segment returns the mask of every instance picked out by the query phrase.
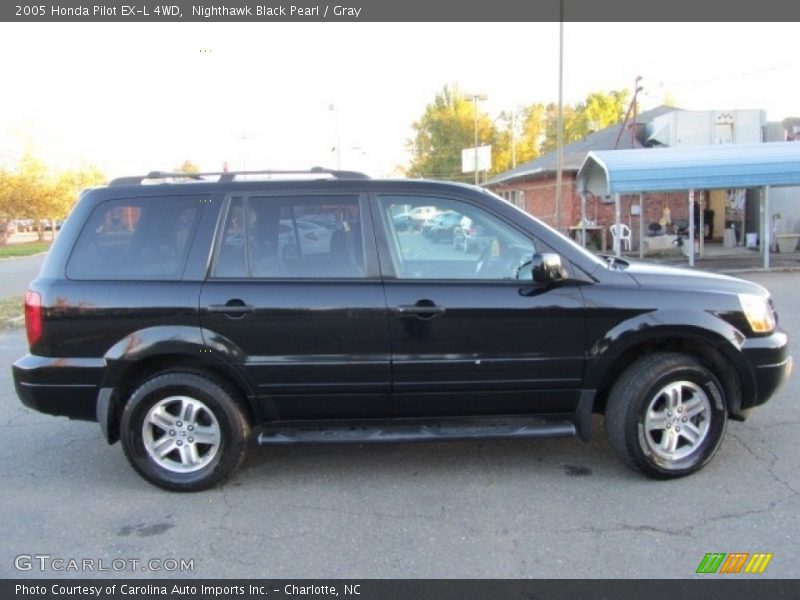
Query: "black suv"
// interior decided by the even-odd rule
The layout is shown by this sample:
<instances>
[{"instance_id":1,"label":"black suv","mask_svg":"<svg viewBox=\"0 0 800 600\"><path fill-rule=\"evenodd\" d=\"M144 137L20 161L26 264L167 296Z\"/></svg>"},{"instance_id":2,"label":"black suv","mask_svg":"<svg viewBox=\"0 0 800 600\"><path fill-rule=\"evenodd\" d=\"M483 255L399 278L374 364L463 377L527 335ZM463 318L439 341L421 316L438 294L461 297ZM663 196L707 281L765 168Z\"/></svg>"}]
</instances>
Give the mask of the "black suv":
<instances>
[{"instance_id":1,"label":"black suv","mask_svg":"<svg viewBox=\"0 0 800 600\"><path fill-rule=\"evenodd\" d=\"M160 173L118 180L82 195L26 295L25 312L30 352L12 366L17 392L25 405L46 413L97 421L110 444L119 439L132 466L151 483L173 490L199 490L219 482L241 463L252 436L262 445L327 442L355 442L588 435L592 412L604 413L610 445L627 464L657 478L679 477L700 469L717 452L728 418L743 419L750 408L765 403L788 375L792 362L768 292L758 285L730 277L598 257L493 194L472 186L417 180L373 180L358 174L317 169L301 173L202 174L190 176ZM418 206L467 217L486 239L477 253L468 254L396 223L395 215L411 213Z\"/></svg>"}]
</instances>

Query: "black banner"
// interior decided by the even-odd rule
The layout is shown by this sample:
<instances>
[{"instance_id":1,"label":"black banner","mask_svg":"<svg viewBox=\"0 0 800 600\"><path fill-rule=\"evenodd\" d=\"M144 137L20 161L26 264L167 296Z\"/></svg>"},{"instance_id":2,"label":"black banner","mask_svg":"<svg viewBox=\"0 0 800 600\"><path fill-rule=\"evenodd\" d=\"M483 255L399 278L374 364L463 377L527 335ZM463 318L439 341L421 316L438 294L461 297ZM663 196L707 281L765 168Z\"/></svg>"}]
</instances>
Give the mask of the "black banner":
<instances>
[{"instance_id":1,"label":"black banner","mask_svg":"<svg viewBox=\"0 0 800 600\"><path fill-rule=\"evenodd\" d=\"M365 580L271 580L259 579L237 580L113 580L109 579L87 580L1 580L0 595L4 600L28 598L43 600L89 599L104 600L185 599L200 600L237 599L241 600L290 599L350 598L357 600L495 600L508 598L562 600L577 598L610 599L692 600L696 599L721 598L728 600L796 599L800 590L797 580L714 579L677 580Z\"/></svg>"},{"instance_id":2,"label":"black banner","mask_svg":"<svg viewBox=\"0 0 800 600\"><path fill-rule=\"evenodd\" d=\"M534 2L517 0L495 0L483 2L455 2L451 0L407 0L392 2L373 0L351 0L340 3L315 2L307 0L190 0L63 0L0 2L0 21L37 22L132 22L384 22L551 22L556 21L609 22L616 21L635 22L658 21L724 22L729 21L749 22L790 21L800 20L800 3L783 0L761 0L757 2L723 2L719 0L672 0L668 2L644 2L640 0L540 0Z\"/></svg>"}]
</instances>

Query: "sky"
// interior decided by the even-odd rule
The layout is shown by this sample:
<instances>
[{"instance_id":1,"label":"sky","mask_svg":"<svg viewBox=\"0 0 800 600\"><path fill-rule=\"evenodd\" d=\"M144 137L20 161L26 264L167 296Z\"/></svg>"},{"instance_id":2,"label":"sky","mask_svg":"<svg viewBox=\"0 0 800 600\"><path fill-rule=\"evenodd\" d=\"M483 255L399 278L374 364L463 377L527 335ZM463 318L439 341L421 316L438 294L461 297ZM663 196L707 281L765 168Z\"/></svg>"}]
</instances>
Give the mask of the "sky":
<instances>
[{"instance_id":1,"label":"sky","mask_svg":"<svg viewBox=\"0 0 800 600\"><path fill-rule=\"evenodd\" d=\"M109 177L173 169L189 159L204 170L237 169L302 169L317 165L365 171L373 176L387 176L409 160L405 142L413 136L411 126L444 85L457 85L466 92L488 95L482 107L494 119L502 111L537 102L557 101L559 23L0 23L3 86L0 95L0 164L12 164L27 146L56 168L95 164ZM660 105L667 92L677 105L688 110L765 108L769 121L800 115L800 55L796 50L796 23L564 23L564 103L578 102L591 92L633 88L636 76L643 77L642 109Z\"/></svg>"}]
</instances>

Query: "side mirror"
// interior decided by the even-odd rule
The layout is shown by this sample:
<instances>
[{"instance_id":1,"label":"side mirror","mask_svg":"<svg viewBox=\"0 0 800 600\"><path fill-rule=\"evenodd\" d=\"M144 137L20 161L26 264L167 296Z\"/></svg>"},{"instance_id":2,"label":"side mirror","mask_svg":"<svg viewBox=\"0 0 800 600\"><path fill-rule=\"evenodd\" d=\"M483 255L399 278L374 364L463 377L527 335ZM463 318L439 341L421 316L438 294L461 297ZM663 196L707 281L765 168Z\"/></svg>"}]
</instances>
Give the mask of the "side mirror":
<instances>
[{"instance_id":1,"label":"side mirror","mask_svg":"<svg viewBox=\"0 0 800 600\"><path fill-rule=\"evenodd\" d=\"M538 283L551 283L563 280L565 276L560 256L558 254L550 253L537 254L533 255L531 263L533 280Z\"/></svg>"}]
</instances>

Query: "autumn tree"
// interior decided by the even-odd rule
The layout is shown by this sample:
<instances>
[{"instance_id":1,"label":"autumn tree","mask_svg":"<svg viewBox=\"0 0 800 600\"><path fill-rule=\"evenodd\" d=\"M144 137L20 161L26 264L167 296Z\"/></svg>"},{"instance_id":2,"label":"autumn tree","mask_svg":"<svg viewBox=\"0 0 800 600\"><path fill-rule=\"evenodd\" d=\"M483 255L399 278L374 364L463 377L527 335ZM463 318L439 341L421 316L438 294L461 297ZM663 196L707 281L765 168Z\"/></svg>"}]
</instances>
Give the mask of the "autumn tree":
<instances>
[{"instance_id":1,"label":"autumn tree","mask_svg":"<svg viewBox=\"0 0 800 600\"><path fill-rule=\"evenodd\" d=\"M585 100L573 105L562 106L563 134L563 143L567 144L580 139L595 131L604 129L622 120L628 107L630 94L629 90L625 89L620 91L610 91L609 93L597 92L590 93ZM546 132L544 141L541 149L543 154L556 150L557 140L558 106L552 103L547 106L546 113Z\"/></svg>"},{"instance_id":2,"label":"autumn tree","mask_svg":"<svg viewBox=\"0 0 800 600\"><path fill-rule=\"evenodd\" d=\"M475 119L475 106L471 97L463 93L455 86L445 86L427 106L421 118L412 125L416 135L406 143L412 155L411 164L405 171L408 176L468 181L472 181L473 173L461 173L461 151L474 145ZM503 111L494 121L477 106L478 144L490 144L492 148L492 163L488 175L500 173L556 149L558 105L536 103L510 111ZM627 108L630 94L628 90L612 91L607 93L593 92L581 102L563 107L563 127L565 144L621 121Z\"/></svg>"},{"instance_id":3,"label":"autumn tree","mask_svg":"<svg viewBox=\"0 0 800 600\"><path fill-rule=\"evenodd\" d=\"M406 143L412 154L411 164L406 171L407 176L468 181L474 176L470 173L462 173L461 164L462 149L474 147L475 125L475 106L472 98L460 91L457 86L445 86L427 106L421 118L411 125L416 135ZM495 135L495 131L492 121L477 105L477 116L478 145L491 143Z\"/></svg>"},{"instance_id":4,"label":"autumn tree","mask_svg":"<svg viewBox=\"0 0 800 600\"><path fill-rule=\"evenodd\" d=\"M26 152L14 169L0 171L0 221L2 225L0 235L0 245L7 242L8 223L13 219L31 219L36 223L39 239L44 239L43 220L47 219L55 226L55 221L65 217L71 209L82 189L103 183L105 179L97 168L86 166L77 169L57 172L51 171L46 164L30 152Z\"/></svg>"},{"instance_id":5,"label":"autumn tree","mask_svg":"<svg viewBox=\"0 0 800 600\"><path fill-rule=\"evenodd\" d=\"M53 236L55 236L55 222L66 217L77 200L80 192L88 188L100 185L105 182L105 176L94 166L84 166L78 169L64 171L54 174L47 178L45 185L47 196L42 209L47 218L52 225ZM39 232L39 238L44 238L40 225Z\"/></svg>"},{"instance_id":6,"label":"autumn tree","mask_svg":"<svg viewBox=\"0 0 800 600\"><path fill-rule=\"evenodd\" d=\"M492 153L492 173L501 173L518 165L534 159L540 155L540 147L545 134L545 107L542 103L519 107L516 111L503 111L496 121L496 127L495 142Z\"/></svg>"},{"instance_id":7,"label":"autumn tree","mask_svg":"<svg viewBox=\"0 0 800 600\"><path fill-rule=\"evenodd\" d=\"M13 202L13 197L12 192L14 184L13 173L4 169L0 171L0 245L6 245L10 232L10 225L18 208Z\"/></svg>"},{"instance_id":8,"label":"autumn tree","mask_svg":"<svg viewBox=\"0 0 800 600\"><path fill-rule=\"evenodd\" d=\"M200 169L198 165L190 160L187 159L175 170L180 173L193 174L200 173Z\"/></svg>"}]
</instances>

